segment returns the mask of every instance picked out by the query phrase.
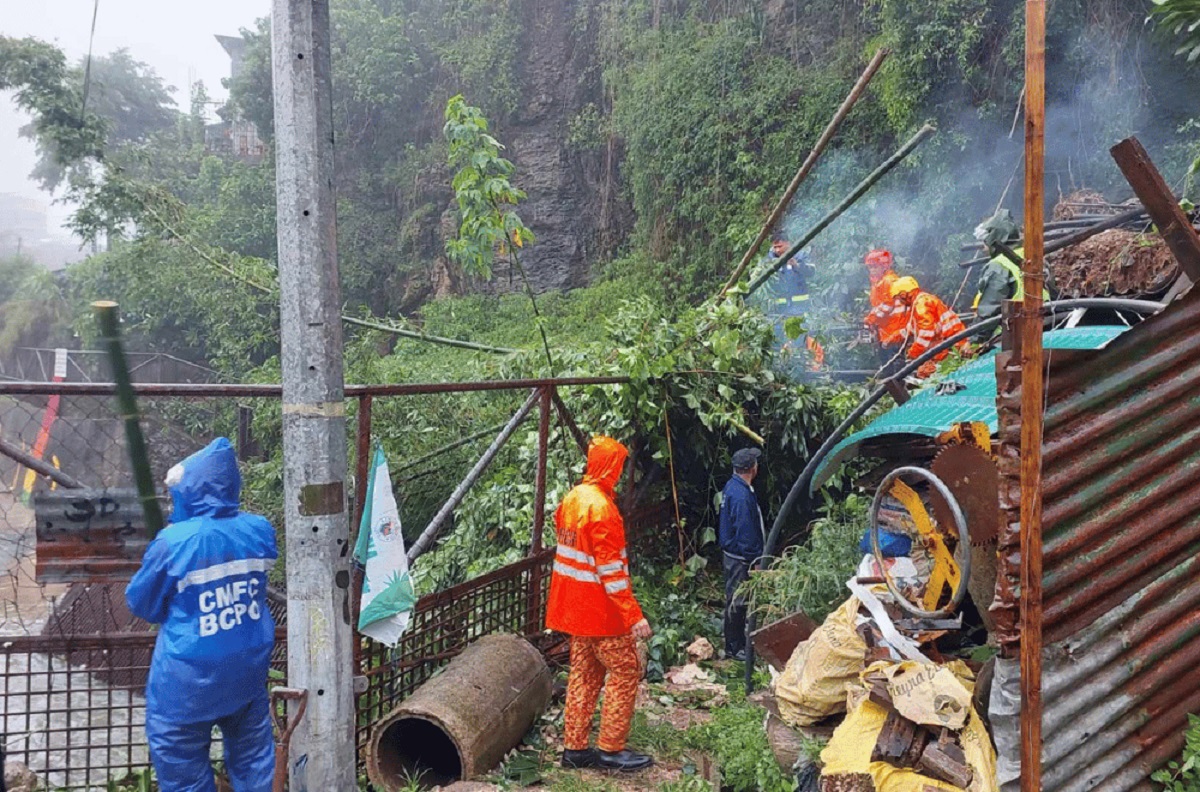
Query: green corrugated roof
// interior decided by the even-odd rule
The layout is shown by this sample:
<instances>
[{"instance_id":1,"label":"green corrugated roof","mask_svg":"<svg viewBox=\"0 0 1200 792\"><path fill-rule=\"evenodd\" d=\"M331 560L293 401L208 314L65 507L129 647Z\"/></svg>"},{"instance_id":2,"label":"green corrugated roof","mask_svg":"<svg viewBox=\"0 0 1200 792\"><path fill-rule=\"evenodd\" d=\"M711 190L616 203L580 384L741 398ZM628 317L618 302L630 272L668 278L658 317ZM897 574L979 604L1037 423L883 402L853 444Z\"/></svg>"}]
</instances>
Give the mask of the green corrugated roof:
<instances>
[{"instance_id":1,"label":"green corrugated roof","mask_svg":"<svg viewBox=\"0 0 1200 792\"><path fill-rule=\"evenodd\" d=\"M995 359L998 352L994 351L963 366L948 377L916 392L909 401L886 412L863 429L840 442L820 464L813 476L811 490L817 490L845 460L854 456L863 442L869 439L893 435L900 439L904 435L937 436L956 423L980 421L985 422L993 433L997 431ZM1046 349L1098 349L1129 328L1122 326L1094 326L1050 331L1043 336ZM958 382L966 388L957 392L938 396L936 384L948 381Z\"/></svg>"}]
</instances>

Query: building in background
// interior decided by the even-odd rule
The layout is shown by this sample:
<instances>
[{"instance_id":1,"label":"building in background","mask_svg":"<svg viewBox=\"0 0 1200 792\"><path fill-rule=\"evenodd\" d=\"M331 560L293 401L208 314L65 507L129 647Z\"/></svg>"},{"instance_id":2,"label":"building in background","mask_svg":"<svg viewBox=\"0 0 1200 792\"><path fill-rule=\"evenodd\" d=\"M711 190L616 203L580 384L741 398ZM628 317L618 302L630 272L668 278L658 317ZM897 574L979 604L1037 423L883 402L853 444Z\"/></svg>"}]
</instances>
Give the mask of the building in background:
<instances>
[{"instance_id":1,"label":"building in background","mask_svg":"<svg viewBox=\"0 0 1200 792\"><path fill-rule=\"evenodd\" d=\"M205 132L205 147L207 152L236 159L249 164L258 164L266 154L266 147L260 138L254 124L242 118L230 104L225 104L216 111L222 121L206 125ZM217 35L216 39L231 57L231 79L235 79L242 73L246 44L245 38Z\"/></svg>"},{"instance_id":2,"label":"building in background","mask_svg":"<svg viewBox=\"0 0 1200 792\"><path fill-rule=\"evenodd\" d=\"M52 271L62 270L69 264L82 259L87 255L78 242L62 232L50 230L46 205L37 199L10 193L0 193L0 257L23 255Z\"/></svg>"}]
</instances>

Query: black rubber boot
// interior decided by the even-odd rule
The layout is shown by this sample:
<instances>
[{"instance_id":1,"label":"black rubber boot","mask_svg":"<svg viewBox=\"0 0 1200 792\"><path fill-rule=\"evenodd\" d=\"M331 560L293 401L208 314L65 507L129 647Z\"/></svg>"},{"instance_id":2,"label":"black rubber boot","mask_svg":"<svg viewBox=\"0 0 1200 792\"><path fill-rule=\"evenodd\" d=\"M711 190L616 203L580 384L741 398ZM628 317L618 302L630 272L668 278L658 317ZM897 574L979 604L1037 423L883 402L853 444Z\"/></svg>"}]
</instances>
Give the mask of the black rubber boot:
<instances>
[{"instance_id":1,"label":"black rubber boot","mask_svg":"<svg viewBox=\"0 0 1200 792\"><path fill-rule=\"evenodd\" d=\"M597 766L597 750L589 748L582 750L564 750L561 759L561 765L565 768L578 769L591 768Z\"/></svg>"},{"instance_id":2,"label":"black rubber boot","mask_svg":"<svg viewBox=\"0 0 1200 792\"><path fill-rule=\"evenodd\" d=\"M653 766L653 759L648 755L638 753L625 749L617 752L598 751L596 761L596 767L601 769L628 772L638 771Z\"/></svg>"}]
</instances>

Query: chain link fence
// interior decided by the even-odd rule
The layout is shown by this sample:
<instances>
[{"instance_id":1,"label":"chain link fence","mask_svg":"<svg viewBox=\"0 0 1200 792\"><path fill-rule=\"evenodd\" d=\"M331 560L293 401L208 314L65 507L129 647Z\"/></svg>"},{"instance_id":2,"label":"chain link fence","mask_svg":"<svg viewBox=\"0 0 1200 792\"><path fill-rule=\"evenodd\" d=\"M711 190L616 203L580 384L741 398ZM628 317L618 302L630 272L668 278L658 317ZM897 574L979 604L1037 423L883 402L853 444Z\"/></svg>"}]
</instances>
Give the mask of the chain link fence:
<instances>
[{"instance_id":1,"label":"chain link fence","mask_svg":"<svg viewBox=\"0 0 1200 792\"><path fill-rule=\"evenodd\" d=\"M150 764L144 734L144 690L155 638L154 628L129 614L122 582L41 584L36 575L35 507L39 493L64 487L0 453L0 743L9 757L27 764L50 789L98 789ZM394 650L361 637L354 658L367 687L358 697L360 764L371 726L477 637L499 631L526 635L550 656L565 657L566 644L542 629L552 552L540 550L524 559L419 600L408 631ZM229 436L252 474L245 477L243 507L266 515L281 527L282 472L261 452L279 441L278 396L267 391L195 385L187 387L156 386L138 398L155 481L162 481L169 467L218 436ZM42 461L88 488L132 488L122 422L112 396L53 384L32 388L0 382L0 441ZM348 398L350 463L371 451L370 391ZM286 681L286 601L281 574L272 574L271 609L278 625L272 685ZM478 396L434 394L445 414L466 416L479 407ZM404 394L380 393L373 398L390 423L406 410ZM367 400L365 419L352 425ZM530 392L523 387L512 397L518 401ZM464 459L479 451L467 446Z\"/></svg>"}]
</instances>

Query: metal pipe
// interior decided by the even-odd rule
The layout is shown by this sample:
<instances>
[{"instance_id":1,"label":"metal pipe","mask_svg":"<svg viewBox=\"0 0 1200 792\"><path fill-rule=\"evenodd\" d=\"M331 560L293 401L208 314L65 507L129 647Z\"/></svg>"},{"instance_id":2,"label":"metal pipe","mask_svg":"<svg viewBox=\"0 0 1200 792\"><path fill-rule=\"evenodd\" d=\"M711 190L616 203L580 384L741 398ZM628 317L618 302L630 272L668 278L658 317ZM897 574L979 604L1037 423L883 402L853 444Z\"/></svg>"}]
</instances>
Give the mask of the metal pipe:
<instances>
[{"instance_id":1,"label":"metal pipe","mask_svg":"<svg viewBox=\"0 0 1200 792\"><path fill-rule=\"evenodd\" d=\"M540 391L535 388L525 402L509 421L501 432L456 488L409 550L407 555L410 564L418 557L429 549L446 519L461 502L471 487L475 484L503 446L540 398Z\"/></svg>"},{"instance_id":2,"label":"metal pipe","mask_svg":"<svg viewBox=\"0 0 1200 792\"><path fill-rule=\"evenodd\" d=\"M350 527L351 536L350 547L357 547L358 532L363 530L361 523L366 510L366 499L372 452L371 437L373 398L371 395L358 396L358 406L355 451L355 505L353 522ZM352 626L356 626L360 615L364 569L358 564L354 562L351 566L350 609ZM362 638L355 629L353 640L353 656L356 673L361 674L363 670L363 655Z\"/></svg>"},{"instance_id":3,"label":"metal pipe","mask_svg":"<svg viewBox=\"0 0 1200 792\"><path fill-rule=\"evenodd\" d=\"M164 521L153 480L147 451L140 425L136 397L129 376L128 369L119 335L119 316L116 302L98 301L92 304L100 333L100 340L106 345L115 382L116 399L124 425L127 444L135 481L144 515L148 535L152 540L163 527Z\"/></svg>"},{"instance_id":4,"label":"metal pipe","mask_svg":"<svg viewBox=\"0 0 1200 792\"><path fill-rule=\"evenodd\" d=\"M786 518L802 496L818 466L855 423L873 407L888 391L888 382L902 383L905 378L916 371L927 360L982 331L993 329L1002 319L997 316L978 322L965 330L933 346L923 354L907 364L891 377L883 381L826 439L810 459L790 490L775 519L765 545L764 557L771 558ZM1149 313L1161 310L1165 307L1162 303L1138 300L1113 298L1082 298L1048 302L1043 305L1041 314L1046 315L1082 308L1118 308L1133 311Z\"/></svg>"},{"instance_id":5,"label":"metal pipe","mask_svg":"<svg viewBox=\"0 0 1200 792\"><path fill-rule=\"evenodd\" d=\"M901 162L926 139L937 131L933 126L926 124L895 153L862 181L846 198L828 213L809 231L770 267L751 283L747 290L747 295L751 294L759 288L794 256L820 234L842 214L852 206L873 186Z\"/></svg>"},{"instance_id":6,"label":"metal pipe","mask_svg":"<svg viewBox=\"0 0 1200 792\"><path fill-rule=\"evenodd\" d=\"M551 392L550 388L541 388L539 399L540 411L539 415L537 465L535 476L535 502L530 554L535 555L543 549L543 533L544 529L547 475L547 464L550 420Z\"/></svg>"},{"instance_id":7,"label":"metal pipe","mask_svg":"<svg viewBox=\"0 0 1200 792\"><path fill-rule=\"evenodd\" d=\"M720 303L728 292L744 274L763 243L790 203L798 189L805 180L852 109L860 98L890 52L887 48L880 48L874 56L830 121L778 202L756 238L744 255L740 263L716 296L715 302Z\"/></svg>"},{"instance_id":8,"label":"metal pipe","mask_svg":"<svg viewBox=\"0 0 1200 792\"><path fill-rule=\"evenodd\" d=\"M546 378L438 383L362 384L345 386L345 396L371 395L377 397L421 395L502 390L524 390L545 386L564 387L621 384L629 383L631 378L622 376ZM228 384L185 383L181 384L133 384L133 393L143 396L280 398L282 391L281 384ZM22 382L0 382L0 395L112 395L117 391L114 383L74 383Z\"/></svg>"},{"instance_id":9,"label":"metal pipe","mask_svg":"<svg viewBox=\"0 0 1200 792\"><path fill-rule=\"evenodd\" d=\"M1054 241L1045 245L1043 252L1047 255L1077 244L1101 233L1133 221L1146 214L1145 208L1140 206L1090 226L1079 232ZM989 256L975 259L958 264L963 268L968 268L989 262L993 258Z\"/></svg>"},{"instance_id":10,"label":"metal pipe","mask_svg":"<svg viewBox=\"0 0 1200 792\"><path fill-rule=\"evenodd\" d=\"M586 436L578 426L556 389L552 391L552 399L560 420L567 428L575 440L582 453L586 456L588 448L588 441Z\"/></svg>"},{"instance_id":11,"label":"metal pipe","mask_svg":"<svg viewBox=\"0 0 1200 792\"><path fill-rule=\"evenodd\" d=\"M85 485L78 480L56 468L52 465L29 454L10 442L0 438L0 453L12 459L16 462L68 489L84 489Z\"/></svg>"}]
</instances>

